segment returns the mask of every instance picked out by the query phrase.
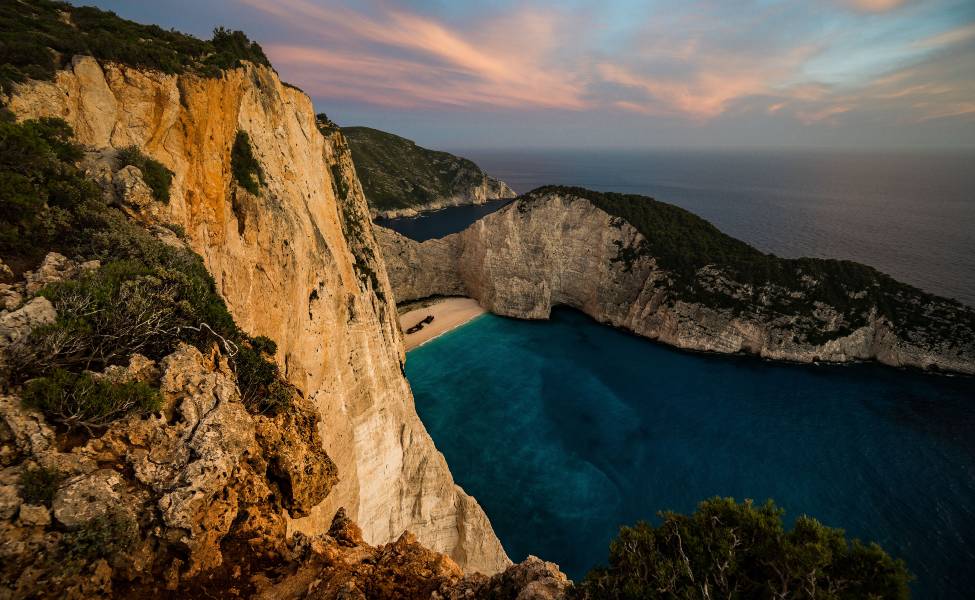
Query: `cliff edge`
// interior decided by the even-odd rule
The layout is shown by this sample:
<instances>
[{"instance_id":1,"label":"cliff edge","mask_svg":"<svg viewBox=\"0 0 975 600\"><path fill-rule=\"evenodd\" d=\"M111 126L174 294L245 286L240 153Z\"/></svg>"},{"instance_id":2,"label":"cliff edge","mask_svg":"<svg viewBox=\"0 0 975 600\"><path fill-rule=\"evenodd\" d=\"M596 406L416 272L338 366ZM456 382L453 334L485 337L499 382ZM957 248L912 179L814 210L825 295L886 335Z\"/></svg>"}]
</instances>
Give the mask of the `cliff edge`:
<instances>
[{"instance_id":1,"label":"cliff edge","mask_svg":"<svg viewBox=\"0 0 975 600\"><path fill-rule=\"evenodd\" d=\"M404 354L384 265L374 240L365 200L341 134L320 134L310 98L297 89L283 84L271 68L247 62L209 77L193 72L166 73L77 55L49 80L14 83L6 106L19 118L60 117L72 127L79 141L92 151L109 152L135 145L173 173L169 202L152 201L139 208L136 217L146 222L173 223L185 230L190 247L202 256L233 316L244 330L277 340L279 365L288 381L299 389L320 419L318 429L326 451L338 468L339 480L325 500L288 524L289 530L313 534L327 531L337 509L343 506L360 525L366 542L379 544L395 540L408 528L428 547L446 553L465 569L494 574L510 563L480 506L454 483L448 468L416 414L409 386L401 370ZM230 155L240 132L246 132L261 170L259 195L245 189L234 179Z\"/></svg>"},{"instance_id":2,"label":"cliff edge","mask_svg":"<svg viewBox=\"0 0 975 600\"><path fill-rule=\"evenodd\" d=\"M874 360L891 365L975 375L975 311L957 302L927 294L856 262L815 259L783 259L765 254L716 230L711 224L682 209L644 197L599 193L577 188L550 187L537 189L457 234L419 243L377 226L376 230L398 302L436 295L468 295L498 315L544 320L556 304L577 308L597 320L682 349L728 353L748 353L771 359L801 362Z\"/></svg>"}]
</instances>

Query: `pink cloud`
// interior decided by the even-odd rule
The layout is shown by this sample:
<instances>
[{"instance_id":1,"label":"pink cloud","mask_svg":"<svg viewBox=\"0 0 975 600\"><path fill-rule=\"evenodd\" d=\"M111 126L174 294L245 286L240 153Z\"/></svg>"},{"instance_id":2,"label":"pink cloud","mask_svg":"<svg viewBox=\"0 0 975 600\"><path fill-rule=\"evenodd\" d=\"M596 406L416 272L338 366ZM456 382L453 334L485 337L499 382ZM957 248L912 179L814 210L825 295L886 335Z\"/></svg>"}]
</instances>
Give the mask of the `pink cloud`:
<instances>
[{"instance_id":1,"label":"pink cloud","mask_svg":"<svg viewBox=\"0 0 975 600\"><path fill-rule=\"evenodd\" d=\"M560 31L554 15L525 9L499 22L486 21L473 31L463 32L453 31L436 20L398 10L388 10L375 18L337 7L323 8L305 0L280 0L273 3L241 0L253 7L287 22L289 26L321 34L325 43L319 46L268 45L268 51L275 63L286 69L298 69L312 77L308 90L319 94L354 98L381 104L411 105L428 104L579 109L587 106L582 97L584 85L573 73L555 66L553 55L558 48L555 32ZM378 87L402 92L401 98L376 97L366 93ZM315 65L333 72L316 76L308 68ZM384 80L378 85L363 80L363 74Z\"/></svg>"},{"instance_id":2,"label":"pink cloud","mask_svg":"<svg viewBox=\"0 0 975 600\"><path fill-rule=\"evenodd\" d=\"M892 10L906 4L907 0L840 0L840 3L860 12L875 13L880 13Z\"/></svg>"}]
</instances>

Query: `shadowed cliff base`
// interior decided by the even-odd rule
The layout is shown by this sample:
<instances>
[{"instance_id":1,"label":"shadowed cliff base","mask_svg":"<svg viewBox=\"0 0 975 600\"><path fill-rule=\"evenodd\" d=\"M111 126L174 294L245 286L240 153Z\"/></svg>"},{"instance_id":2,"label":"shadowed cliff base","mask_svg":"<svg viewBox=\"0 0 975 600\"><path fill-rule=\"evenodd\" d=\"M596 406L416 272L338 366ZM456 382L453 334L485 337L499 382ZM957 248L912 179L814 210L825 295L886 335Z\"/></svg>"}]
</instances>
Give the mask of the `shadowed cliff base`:
<instances>
[{"instance_id":1,"label":"shadowed cliff base","mask_svg":"<svg viewBox=\"0 0 975 600\"><path fill-rule=\"evenodd\" d=\"M710 223L680 208L645 197L550 186L537 189L459 233L419 243L382 228L376 228L398 303L437 294L470 296L493 313L522 318L546 318L553 306L563 304L584 311L595 319L680 348L727 353L745 352L771 359L801 362L875 360L888 365L970 374L975 373L975 310L956 301L933 296L857 262L822 259L783 259L760 251L719 231Z\"/></svg>"}]
</instances>

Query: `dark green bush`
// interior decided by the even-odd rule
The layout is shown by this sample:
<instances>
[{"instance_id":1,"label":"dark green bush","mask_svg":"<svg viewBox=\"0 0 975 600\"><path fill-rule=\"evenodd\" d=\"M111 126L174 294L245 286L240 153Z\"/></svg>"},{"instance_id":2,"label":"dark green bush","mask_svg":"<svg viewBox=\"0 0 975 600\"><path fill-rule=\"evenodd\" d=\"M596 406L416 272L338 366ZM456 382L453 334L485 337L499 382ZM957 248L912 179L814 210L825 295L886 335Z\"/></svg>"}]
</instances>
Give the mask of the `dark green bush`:
<instances>
[{"instance_id":1,"label":"dark green bush","mask_svg":"<svg viewBox=\"0 0 975 600\"><path fill-rule=\"evenodd\" d=\"M0 89L8 91L12 83L33 79L52 79L56 71L75 55L89 55L103 61L109 61L171 73L191 72L207 76L219 74L220 70L238 66L243 59L269 67L269 62L258 44L252 42L241 32L216 29L212 40L207 41L152 25L143 25L122 19L113 13L94 8L47 0L11 0L0 4Z\"/></svg>"},{"instance_id":2,"label":"dark green bush","mask_svg":"<svg viewBox=\"0 0 975 600\"><path fill-rule=\"evenodd\" d=\"M250 412L260 414L277 412L290 406L293 400L294 389L282 379L278 365L271 358L276 351L276 343L268 337L259 336L240 346L233 358L233 363L242 400Z\"/></svg>"},{"instance_id":3,"label":"dark green bush","mask_svg":"<svg viewBox=\"0 0 975 600\"><path fill-rule=\"evenodd\" d=\"M253 154L248 134L244 131L238 131L232 148L231 159L231 166L234 179L244 188L254 195L260 195L260 186L265 183L263 170L259 162Z\"/></svg>"},{"instance_id":4,"label":"dark green bush","mask_svg":"<svg viewBox=\"0 0 975 600\"><path fill-rule=\"evenodd\" d=\"M50 507L60 484L64 478L63 474L55 468L41 467L27 467L20 475L19 482L21 489L21 496L25 503L32 505L42 505Z\"/></svg>"},{"instance_id":5,"label":"dark green bush","mask_svg":"<svg viewBox=\"0 0 975 600\"><path fill-rule=\"evenodd\" d=\"M28 381L21 398L26 405L39 409L50 419L71 429L83 428L90 432L108 425L114 421L131 414L145 415L161 409L161 397L158 390L143 382L119 382L94 377L89 373L76 374L56 368L49 376Z\"/></svg>"},{"instance_id":6,"label":"dark green bush","mask_svg":"<svg viewBox=\"0 0 975 600\"><path fill-rule=\"evenodd\" d=\"M154 199L161 202L168 203L170 198L170 191L173 173L161 163L141 152L139 148L133 145L119 150L117 158L120 167L131 165L139 169L145 182L152 190Z\"/></svg>"},{"instance_id":7,"label":"dark green bush","mask_svg":"<svg viewBox=\"0 0 975 600\"><path fill-rule=\"evenodd\" d=\"M139 535L139 525L126 513L120 509L93 518L85 523L77 530L66 533L62 539L62 547L69 560L89 563L99 559L108 559L120 553L131 549L137 542Z\"/></svg>"},{"instance_id":8,"label":"dark green bush","mask_svg":"<svg viewBox=\"0 0 975 600\"><path fill-rule=\"evenodd\" d=\"M656 528L642 522L633 527L623 527L610 547L609 567L593 569L579 585L579 596L588 600L606 600L730 598L734 599L779 598L819 600L857 600L866 598L905 599L910 597L908 584L911 577L902 561L894 560L875 544L866 545L857 540L848 543L842 530L829 528L808 517L800 517L791 531L785 531L782 521L783 512L770 501L757 508L747 501L740 504L731 499L716 498L701 503L697 511L689 517L669 512L660 514L663 522Z\"/></svg>"}]
</instances>

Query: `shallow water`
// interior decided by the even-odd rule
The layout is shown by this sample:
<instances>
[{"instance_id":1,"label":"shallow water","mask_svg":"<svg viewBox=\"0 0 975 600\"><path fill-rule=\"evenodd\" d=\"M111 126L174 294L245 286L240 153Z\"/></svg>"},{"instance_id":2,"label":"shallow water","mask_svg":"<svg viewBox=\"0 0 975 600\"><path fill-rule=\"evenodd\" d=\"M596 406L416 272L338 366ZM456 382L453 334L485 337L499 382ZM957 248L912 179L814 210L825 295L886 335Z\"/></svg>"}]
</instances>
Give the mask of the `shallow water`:
<instances>
[{"instance_id":1,"label":"shallow water","mask_svg":"<svg viewBox=\"0 0 975 600\"><path fill-rule=\"evenodd\" d=\"M556 562L574 579L607 558L607 545L619 527L668 509L689 513L700 500L717 495L760 500L772 498L788 511L787 520L804 512L863 539L875 541L905 561L918 578L914 587L917 598L968 598L975 587L975 409L975 379L928 376L877 366L802 366L771 363L748 357L725 357L685 353L600 325L574 310L556 309L550 322L527 322L487 315L408 353L406 368L419 413L458 482L482 504L513 561L532 553Z\"/></svg>"}]
</instances>

